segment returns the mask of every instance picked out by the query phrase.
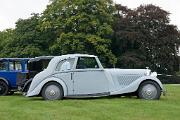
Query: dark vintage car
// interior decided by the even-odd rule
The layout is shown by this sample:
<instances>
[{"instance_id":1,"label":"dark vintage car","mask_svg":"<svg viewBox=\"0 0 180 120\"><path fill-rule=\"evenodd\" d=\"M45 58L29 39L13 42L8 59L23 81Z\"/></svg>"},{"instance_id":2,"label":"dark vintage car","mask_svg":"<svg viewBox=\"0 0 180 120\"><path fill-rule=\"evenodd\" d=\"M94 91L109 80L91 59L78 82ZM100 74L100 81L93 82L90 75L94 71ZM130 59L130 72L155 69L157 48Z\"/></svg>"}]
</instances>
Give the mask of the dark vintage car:
<instances>
[{"instance_id":1,"label":"dark vintage car","mask_svg":"<svg viewBox=\"0 0 180 120\"><path fill-rule=\"evenodd\" d=\"M31 58L28 62L28 63L27 67L29 72L27 73L26 78L27 79L19 79L17 82L18 90L24 92L22 93L26 93L31 83L33 77L38 73L44 70L47 66L49 62L53 57L54 56L41 56L39 57Z\"/></svg>"}]
</instances>

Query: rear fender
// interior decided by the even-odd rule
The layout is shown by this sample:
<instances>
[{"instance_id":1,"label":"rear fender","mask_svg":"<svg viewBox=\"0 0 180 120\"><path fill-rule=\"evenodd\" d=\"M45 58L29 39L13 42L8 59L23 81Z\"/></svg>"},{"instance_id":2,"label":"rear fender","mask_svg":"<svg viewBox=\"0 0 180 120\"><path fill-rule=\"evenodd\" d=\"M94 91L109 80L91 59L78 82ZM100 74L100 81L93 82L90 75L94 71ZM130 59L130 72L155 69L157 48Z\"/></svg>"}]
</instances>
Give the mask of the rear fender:
<instances>
[{"instance_id":1,"label":"rear fender","mask_svg":"<svg viewBox=\"0 0 180 120\"><path fill-rule=\"evenodd\" d=\"M36 96L40 94L42 89L46 83L51 82L55 82L59 83L62 87L64 92L64 97L67 96L67 87L65 83L60 79L53 77L49 77L51 78L48 78L42 81L34 88L34 87L31 87L35 89L32 89L34 90L29 89L27 95L25 96L29 97L32 96Z\"/></svg>"}]
</instances>

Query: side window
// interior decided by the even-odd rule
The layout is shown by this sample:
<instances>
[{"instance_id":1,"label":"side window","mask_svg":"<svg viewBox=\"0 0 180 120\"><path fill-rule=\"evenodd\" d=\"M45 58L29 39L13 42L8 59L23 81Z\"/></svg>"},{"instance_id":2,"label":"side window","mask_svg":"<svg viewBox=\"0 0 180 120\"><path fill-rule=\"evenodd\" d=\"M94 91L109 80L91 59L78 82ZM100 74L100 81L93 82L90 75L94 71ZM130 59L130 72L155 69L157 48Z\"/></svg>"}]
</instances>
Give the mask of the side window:
<instances>
[{"instance_id":1,"label":"side window","mask_svg":"<svg viewBox=\"0 0 180 120\"><path fill-rule=\"evenodd\" d=\"M56 71L64 71L71 70L73 66L75 59L73 58L69 59L68 59L60 61L56 67Z\"/></svg>"},{"instance_id":2,"label":"side window","mask_svg":"<svg viewBox=\"0 0 180 120\"><path fill-rule=\"evenodd\" d=\"M15 70L22 70L22 66L20 62L15 62Z\"/></svg>"},{"instance_id":3,"label":"side window","mask_svg":"<svg viewBox=\"0 0 180 120\"><path fill-rule=\"evenodd\" d=\"M14 62L9 62L9 70L11 71L18 70L22 70L22 68L21 63L17 61L12 61Z\"/></svg>"},{"instance_id":4,"label":"side window","mask_svg":"<svg viewBox=\"0 0 180 120\"><path fill-rule=\"evenodd\" d=\"M7 62L2 62L4 61L0 62L0 70L4 71L7 70Z\"/></svg>"},{"instance_id":5,"label":"side window","mask_svg":"<svg viewBox=\"0 0 180 120\"><path fill-rule=\"evenodd\" d=\"M93 69L99 68L99 64L98 66L96 59L93 57L79 57L78 60L77 64L76 69L90 69L88 68Z\"/></svg>"}]
</instances>

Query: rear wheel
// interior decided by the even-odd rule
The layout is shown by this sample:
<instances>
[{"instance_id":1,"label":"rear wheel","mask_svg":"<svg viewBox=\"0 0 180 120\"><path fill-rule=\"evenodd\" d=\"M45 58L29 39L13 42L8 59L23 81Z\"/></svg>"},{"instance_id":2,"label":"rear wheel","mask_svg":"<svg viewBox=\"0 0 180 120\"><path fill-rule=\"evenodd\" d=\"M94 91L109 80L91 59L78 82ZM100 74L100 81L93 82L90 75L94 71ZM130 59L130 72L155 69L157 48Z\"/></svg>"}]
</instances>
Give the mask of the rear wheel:
<instances>
[{"instance_id":1,"label":"rear wheel","mask_svg":"<svg viewBox=\"0 0 180 120\"><path fill-rule=\"evenodd\" d=\"M48 83L43 87L42 92L42 97L46 100L58 100L63 98L63 90L61 86L62 85L57 84L59 83L53 82L49 82L51 83Z\"/></svg>"},{"instance_id":2,"label":"rear wheel","mask_svg":"<svg viewBox=\"0 0 180 120\"><path fill-rule=\"evenodd\" d=\"M138 97L142 99L151 100L159 99L161 95L161 89L159 85L155 82L151 81L145 81L147 82L143 82L140 86L138 90Z\"/></svg>"},{"instance_id":3,"label":"rear wheel","mask_svg":"<svg viewBox=\"0 0 180 120\"><path fill-rule=\"evenodd\" d=\"M0 96L8 95L7 94L9 90L9 88L7 84L8 83L3 82L5 81L0 81Z\"/></svg>"}]
</instances>

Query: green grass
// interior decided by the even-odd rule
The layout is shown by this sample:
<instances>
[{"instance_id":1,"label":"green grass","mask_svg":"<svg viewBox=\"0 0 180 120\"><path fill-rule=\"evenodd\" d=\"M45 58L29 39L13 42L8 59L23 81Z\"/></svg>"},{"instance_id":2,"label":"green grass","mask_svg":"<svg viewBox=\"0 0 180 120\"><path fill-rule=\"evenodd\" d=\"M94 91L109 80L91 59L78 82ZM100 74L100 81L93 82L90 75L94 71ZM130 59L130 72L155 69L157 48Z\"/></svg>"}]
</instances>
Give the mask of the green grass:
<instances>
[{"instance_id":1,"label":"green grass","mask_svg":"<svg viewBox=\"0 0 180 120\"><path fill-rule=\"evenodd\" d=\"M40 98L27 98L19 94L16 94L12 96L8 96L0 97L0 120L142 120L180 120L180 85L166 85L167 92L167 96L162 96L160 100L149 101L137 99L136 97L129 98L127 97L107 97L92 99L65 99L62 101L45 101Z\"/></svg>"}]
</instances>

